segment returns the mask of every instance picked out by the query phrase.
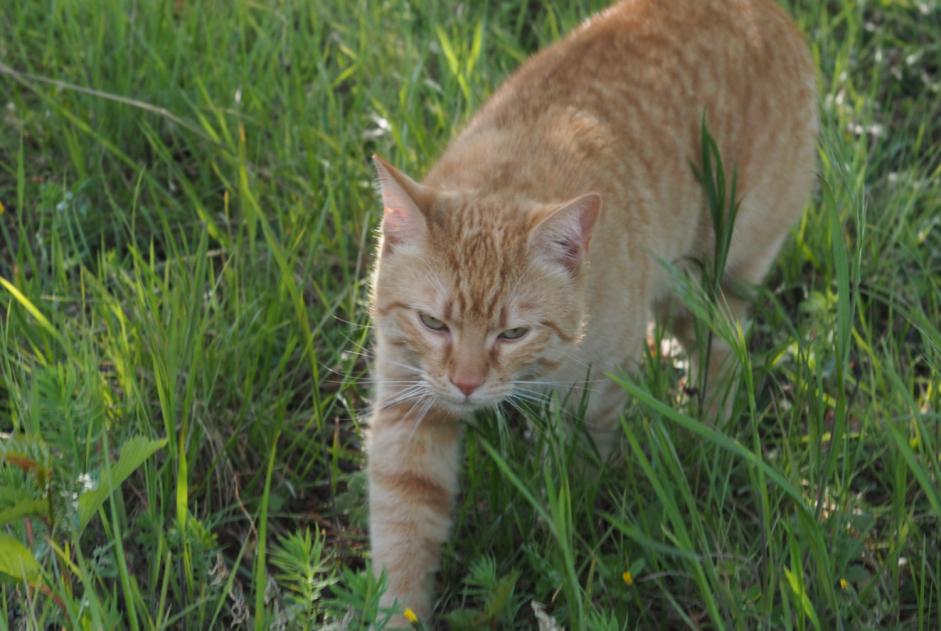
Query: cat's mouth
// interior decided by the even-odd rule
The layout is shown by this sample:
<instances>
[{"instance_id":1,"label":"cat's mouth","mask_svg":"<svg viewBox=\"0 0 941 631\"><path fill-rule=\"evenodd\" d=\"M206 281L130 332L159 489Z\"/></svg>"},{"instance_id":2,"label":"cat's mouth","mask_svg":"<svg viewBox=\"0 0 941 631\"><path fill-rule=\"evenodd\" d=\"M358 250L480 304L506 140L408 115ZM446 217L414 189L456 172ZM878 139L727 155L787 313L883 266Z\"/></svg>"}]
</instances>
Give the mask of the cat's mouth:
<instances>
[{"instance_id":1,"label":"cat's mouth","mask_svg":"<svg viewBox=\"0 0 941 631\"><path fill-rule=\"evenodd\" d=\"M453 412L463 415L469 414L475 411L492 406L500 402L503 398L483 397L479 396L463 397L457 397L445 394L438 394L438 401Z\"/></svg>"},{"instance_id":2,"label":"cat's mouth","mask_svg":"<svg viewBox=\"0 0 941 631\"><path fill-rule=\"evenodd\" d=\"M441 405L453 413L464 416L483 409L493 408L513 397L513 389L499 388L495 390L481 391L475 392L469 396L458 396L449 392L436 392L436 398Z\"/></svg>"}]
</instances>

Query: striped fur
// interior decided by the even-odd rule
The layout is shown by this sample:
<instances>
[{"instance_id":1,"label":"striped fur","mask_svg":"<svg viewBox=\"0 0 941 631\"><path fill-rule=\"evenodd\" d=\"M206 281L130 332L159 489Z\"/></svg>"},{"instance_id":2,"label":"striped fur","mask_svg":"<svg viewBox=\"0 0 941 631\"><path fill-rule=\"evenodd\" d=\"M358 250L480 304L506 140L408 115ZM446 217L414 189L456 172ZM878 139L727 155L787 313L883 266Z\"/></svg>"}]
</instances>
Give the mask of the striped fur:
<instances>
[{"instance_id":1,"label":"striped fur","mask_svg":"<svg viewBox=\"0 0 941 631\"><path fill-rule=\"evenodd\" d=\"M742 204L727 265L728 281L756 283L764 277L790 225L798 218L813 186L817 122L814 68L809 52L793 24L772 0L626 0L586 22L562 41L534 56L501 86L418 184L377 157L376 166L385 210L373 279L372 308L376 337L376 389L367 447L373 568L388 571L387 604L395 600L426 617L432 610L431 583L450 525L452 504L458 490L460 419L472 411L544 387L564 390L587 376L634 368L652 312L671 314L682 340L689 318L667 293L657 260L706 259L714 241L700 186L689 165L699 154L700 121L704 111L727 164L735 167ZM612 433L624 400L621 389L603 382L594 387L588 410L588 423L601 449ZM745 304L733 303L736 316L744 316ZM712 360L717 366L724 349L717 347Z\"/></svg>"}]
</instances>

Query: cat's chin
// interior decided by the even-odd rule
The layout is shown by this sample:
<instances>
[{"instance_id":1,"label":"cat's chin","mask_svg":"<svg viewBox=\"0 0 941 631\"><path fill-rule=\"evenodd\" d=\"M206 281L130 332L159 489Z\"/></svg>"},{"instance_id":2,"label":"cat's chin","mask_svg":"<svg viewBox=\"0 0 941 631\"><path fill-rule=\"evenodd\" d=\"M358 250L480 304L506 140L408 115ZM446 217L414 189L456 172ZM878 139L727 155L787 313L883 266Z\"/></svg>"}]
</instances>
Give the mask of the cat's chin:
<instances>
[{"instance_id":1,"label":"cat's chin","mask_svg":"<svg viewBox=\"0 0 941 631\"><path fill-rule=\"evenodd\" d=\"M466 417L471 415L475 412L483 409L490 408L499 403L499 400L459 400L451 397L443 396L438 396L436 400L438 406L442 409L458 417Z\"/></svg>"}]
</instances>

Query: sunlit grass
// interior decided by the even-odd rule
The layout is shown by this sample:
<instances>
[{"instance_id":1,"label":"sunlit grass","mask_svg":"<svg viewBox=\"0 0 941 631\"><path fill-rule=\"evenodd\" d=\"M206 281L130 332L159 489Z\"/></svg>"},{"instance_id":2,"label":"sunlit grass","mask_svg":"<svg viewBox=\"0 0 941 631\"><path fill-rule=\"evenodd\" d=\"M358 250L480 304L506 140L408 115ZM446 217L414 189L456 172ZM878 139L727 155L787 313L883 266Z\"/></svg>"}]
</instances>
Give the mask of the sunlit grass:
<instances>
[{"instance_id":1,"label":"sunlit grass","mask_svg":"<svg viewBox=\"0 0 941 631\"><path fill-rule=\"evenodd\" d=\"M603 3L258 2L104 2L7 2L0 30L0 628L321 628L328 624L357 628L386 617L376 604L384 582L369 573L361 438L368 393L369 330L364 297L377 209L368 157L376 151L416 174L430 165L452 134L512 68ZM614 461L602 467L583 451L571 418L542 408L479 418L468 432L463 490L437 590L439 615L454 629L531 628L548 616L570 629L693 628L937 628L941 615L941 418L941 8L935 2L799 2L789 3L819 62L822 122L818 193L757 295L752 328L738 340L740 375L731 421L714 427L700 422L698 401L685 393L677 361L654 343L639 374L617 376L632 394ZM714 317L715 334L738 335Z\"/></svg>"}]
</instances>

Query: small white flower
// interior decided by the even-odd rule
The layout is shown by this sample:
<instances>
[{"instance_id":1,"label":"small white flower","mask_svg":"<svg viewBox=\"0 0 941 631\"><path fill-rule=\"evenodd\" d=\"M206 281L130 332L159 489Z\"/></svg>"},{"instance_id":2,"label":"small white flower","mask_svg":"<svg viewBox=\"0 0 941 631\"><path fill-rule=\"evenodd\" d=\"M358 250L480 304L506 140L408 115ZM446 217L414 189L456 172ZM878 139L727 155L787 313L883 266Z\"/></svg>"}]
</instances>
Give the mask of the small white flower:
<instances>
[{"instance_id":1,"label":"small white flower","mask_svg":"<svg viewBox=\"0 0 941 631\"><path fill-rule=\"evenodd\" d=\"M77 478L77 482L81 485L83 491L93 490L96 486L90 475L87 473L83 473Z\"/></svg>"}]
</instances>

